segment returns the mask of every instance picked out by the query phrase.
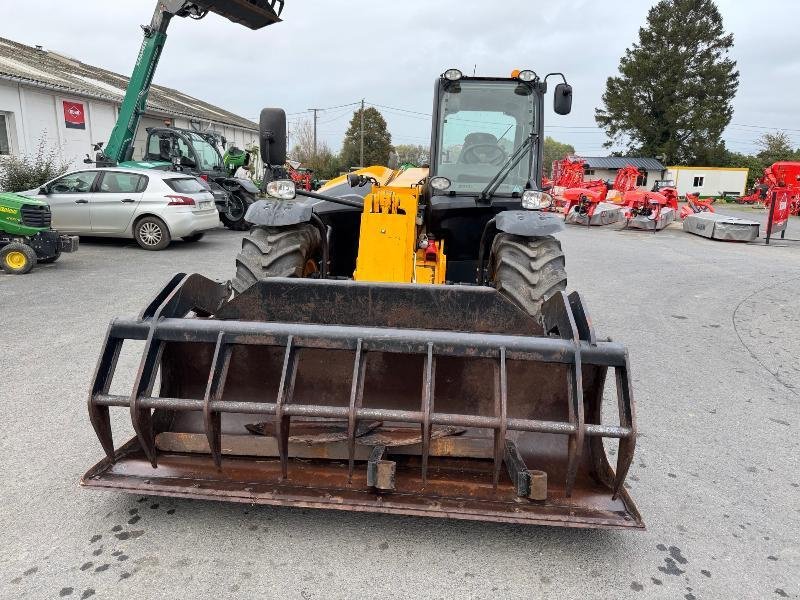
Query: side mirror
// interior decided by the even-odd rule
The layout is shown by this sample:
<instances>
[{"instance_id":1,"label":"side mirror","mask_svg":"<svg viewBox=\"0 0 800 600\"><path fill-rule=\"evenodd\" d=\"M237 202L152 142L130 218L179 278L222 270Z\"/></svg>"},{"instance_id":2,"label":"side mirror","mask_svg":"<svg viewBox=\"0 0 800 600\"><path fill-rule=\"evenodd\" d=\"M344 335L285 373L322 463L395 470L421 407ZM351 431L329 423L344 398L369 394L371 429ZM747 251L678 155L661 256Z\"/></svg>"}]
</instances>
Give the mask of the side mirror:
<instances>
[{"instance_id":1,"label":"side mirror","mask_svg":"<svg viewBox=\"0 0 800 600\"><path fill-rule=\"evenodd\" d=\"M266 108L261 111L260 120L260 149L261 157L264 163L271 166L283 165L286 161L287 150L286 129L286 114L284 110L279 108Z\"/></svg>"},{"instance_id":2,"label":"side mirror","mask_svg":"<svg viewBox=\"0 0 800 600\"><path fill-rule=\"evenodd\" d=\"M569 84L561 83L556 86L554 96L554 112L560 115L566 115L571 112L572 100L572 88Z\"/></svg>"},{"instance_id":3,"label":"side mirror","mask_svg":"<svg viewBox=\"0 0 800 600\"><path fill-rule=\"evenodd\" d=\"M47 186L44 186L40 187L38 194L41 195L47 195L50 193L48 188Z\"/></svg>"}]
</instances>

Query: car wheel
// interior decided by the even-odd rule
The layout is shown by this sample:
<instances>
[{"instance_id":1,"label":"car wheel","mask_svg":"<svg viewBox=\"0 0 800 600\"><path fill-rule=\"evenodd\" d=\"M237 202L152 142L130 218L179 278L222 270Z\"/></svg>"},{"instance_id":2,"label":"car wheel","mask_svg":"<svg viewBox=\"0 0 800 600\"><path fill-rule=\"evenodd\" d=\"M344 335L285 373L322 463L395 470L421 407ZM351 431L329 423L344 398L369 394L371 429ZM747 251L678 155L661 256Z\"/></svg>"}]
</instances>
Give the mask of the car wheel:
<instances>
[{"instance_id":1,"label":"car wheel","mask_svg":"<svg viewBox=\"0 0 800 600\"><path fill-rule=\"evenodd\" d=\"M204 232L200 232L192 235L183 237L182 240L188 243L191 243L196 242L200 240L204 237Z\"/></svg>"},{"instance_id":2,"label":"car wheel","mask_svg":"<svg viewBox=\"0 0 800 600\"><path fill-rule=\"evenodd\" d=\"M170 244L171 238L169 231L164 222L160 218L148 216L141 219L134 225L134 238L140 247L146 250L153 251L163 250Z\"/></svg>"},{"instance_id":3,"label":"car wheel","mask_svg":"<svg viewBox=\"0 0 800 600\"><path fill-rule=\"evenodd\" d=\"M37 263L37 258L33 249L28 245L18 242L13 242L8 244L0 249L0 266L6 272L10 274L27 274Z\"/></svg>"}]
</instances>

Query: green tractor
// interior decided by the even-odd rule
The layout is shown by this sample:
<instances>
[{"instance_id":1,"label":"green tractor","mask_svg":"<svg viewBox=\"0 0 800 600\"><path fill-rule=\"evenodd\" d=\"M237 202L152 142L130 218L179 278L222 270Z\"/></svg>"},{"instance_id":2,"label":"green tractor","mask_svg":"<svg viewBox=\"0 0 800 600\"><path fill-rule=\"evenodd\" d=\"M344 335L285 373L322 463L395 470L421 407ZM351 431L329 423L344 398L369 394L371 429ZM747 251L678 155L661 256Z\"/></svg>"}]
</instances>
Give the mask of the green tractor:
<instances>
[{"instance_id":1,"label":"green tractor","mask_svg":"<svg viewBox=\"0 0 800 600\"><path fill-rule=\"evenodd\" d=\"M47 264L57 261L63 252L73 252L78 250L78 237L62 235L51 229L51 213L49 205L45 202L11 193L0 193L0 268L10 274L26 274L38 263Z\"/></svg>"}]
</instances>

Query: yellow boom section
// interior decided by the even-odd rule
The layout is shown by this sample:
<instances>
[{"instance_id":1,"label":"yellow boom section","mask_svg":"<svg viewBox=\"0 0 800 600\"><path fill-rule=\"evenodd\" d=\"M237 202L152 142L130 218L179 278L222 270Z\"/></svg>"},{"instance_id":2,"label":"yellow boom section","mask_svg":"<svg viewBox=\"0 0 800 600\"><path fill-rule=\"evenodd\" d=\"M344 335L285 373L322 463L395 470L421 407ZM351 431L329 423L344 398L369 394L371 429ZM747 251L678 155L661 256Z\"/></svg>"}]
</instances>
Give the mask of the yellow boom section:
<instances>
[{"instance_id":1,"label":"yellow boom section","mask_svg":"<svg viewBox=\"0 0 800 600\"><path fill-rule=\"evenodd\" d=\"M422 231L417 218L421 198L424 193L428 169L413 168L394 172L387 179L375 177L379 182L366 197L361 220L358 254L354 279L360 281L411 283L445 283L446 262L443 241L431 241L426 248L418 248Z\"/></svg>"}]
</instances>

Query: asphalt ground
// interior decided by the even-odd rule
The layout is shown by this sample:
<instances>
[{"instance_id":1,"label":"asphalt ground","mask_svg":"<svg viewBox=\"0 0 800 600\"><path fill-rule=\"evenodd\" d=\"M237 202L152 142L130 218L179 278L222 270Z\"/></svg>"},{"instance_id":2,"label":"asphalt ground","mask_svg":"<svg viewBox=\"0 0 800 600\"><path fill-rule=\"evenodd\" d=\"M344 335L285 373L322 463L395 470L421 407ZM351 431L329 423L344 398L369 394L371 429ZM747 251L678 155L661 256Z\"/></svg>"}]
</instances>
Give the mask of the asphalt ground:
<instances>
[{"instance_id":1,"label":"asphalt ground","mask_svg":"<svg viewBox=\"0 0 800 600\"><path fill-rule=\"evenodd\" d=\"M178 243L164 252L148 253L125 241L83 239L80 251L22 277L0 274L0 465L0 597L5 598L436 598L604 598L746 599L797 598L800 593L800 336L800 242L777 241L771 246L715 242L685 234L676 225L656 234L621 230L616 224L602 229L571 226L562 234L571 288L582 291L599 334L627 344L631 356L640 435L628 485L648 528L642 532L589 531L152 498L78 488L79 477L103 455L85 412L87 393L105 331L112 316L136 315L174 272L198 272L220 279L229 279L242 234L219 229L195 245ZM128 439L130 417L117 409L114 422L116 440ZM721 210L762 219L764 213L734 207ZM137 361L123 356L122 373L131 378ZM787 237L800 239L800 219L793 217Z\"/></svg>"}]
</instances>

